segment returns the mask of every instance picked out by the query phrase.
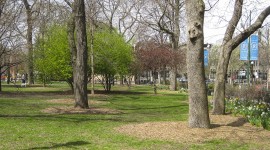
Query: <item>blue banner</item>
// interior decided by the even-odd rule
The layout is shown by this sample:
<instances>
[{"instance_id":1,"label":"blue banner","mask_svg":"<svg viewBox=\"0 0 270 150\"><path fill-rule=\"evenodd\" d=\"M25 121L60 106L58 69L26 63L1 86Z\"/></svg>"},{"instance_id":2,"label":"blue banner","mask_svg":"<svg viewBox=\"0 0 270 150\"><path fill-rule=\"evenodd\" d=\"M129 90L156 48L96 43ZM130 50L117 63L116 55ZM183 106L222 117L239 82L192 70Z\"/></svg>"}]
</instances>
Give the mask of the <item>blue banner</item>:
<instances>
[{"instance_id":1,"label":"blue banner","mask_svg":"<svg viewBox=\"0 0 270 150\"><path fill-rule=\"evenodd\" d=\"M256 35L251 35L250 40L250 60L258 60L258 50L259 52L258 43L259 43L258 36ZM243 41L240 46L240 60L248 60L248 48L249 40L247 39Z\"/></svg>"},{"instance_id":2,"label":"blue banner","mask_svg":"<svg viewBox=\"0 0 270 150\"><path fill-rule=\"evenodd\" d=\"M243 41L240 46L240 60L248 60L248 39L247 39Z\"/></svg>"},{"instance_id":3,"label":"blue banner","mask_svg":"<svg viewBox=\"0 0 270 150\"><path fill-rule=\"evenodd\" d=\"M205 49L204 52L204 66L208 66L208 57L209 53L208 50Z\"/></svg>"},{"instance_id":4,"label":"blue banner","mask_svg":"<svg viewBox=\"0 0 270 150\"><path fill-rule=\"evenodd\" d=\"M257 35L251 35L251 40L250 38L251 43L250 48L250 60L258 60L258 46L259 40Z\"/></svg>"}]
</instances>

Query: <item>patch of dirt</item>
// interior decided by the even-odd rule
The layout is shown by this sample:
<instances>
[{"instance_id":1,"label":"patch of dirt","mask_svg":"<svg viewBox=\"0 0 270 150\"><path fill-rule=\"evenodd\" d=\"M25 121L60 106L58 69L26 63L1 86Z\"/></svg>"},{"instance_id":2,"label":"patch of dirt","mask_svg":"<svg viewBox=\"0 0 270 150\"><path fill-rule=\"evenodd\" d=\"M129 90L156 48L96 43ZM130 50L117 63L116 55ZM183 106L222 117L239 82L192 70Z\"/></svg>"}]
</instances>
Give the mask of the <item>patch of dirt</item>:
<instances>
[{"instance_id":1,"label":"patch of dirt","mask_svg":"<svg viewBox=\"0 0 270 150\"><path fill-rule=\"evenodd\" d=\"M145 139L156 139L174 141L182 143L200 143L216 139L221 139L235 141L243 143L258 143L267 144L270 146L269 142L270 136L270 131L268 131L258 127L255 127L250 124L243 118L239 117L235 117L228 115L222 116L214 115L210 115L212 128L210 129L189 128L187 122L152 122L137 124L130 124L115 128L116 131L121 133L140 138Z\"/></svg>"},{"instance_id":2,"label":"patch of dirt","mask_svg":"<svg viewBox=\"0 0 270 150\"><path fill-rule=\"evenodd\" d=\"M56 114L121 114L122 112L117 110L106 108L97 108L93 107L89 109L84 109L76 108L72 106L54 106L56 107L52 107L41 110L43 113ZM74 99L50 99L52 100L47 100L48 103L61 104L66 104L70 105L74 104ZM89 100L89 104L90 106L110 103L106 101ZM101 94L97 94L93 95L90 95L93 97L103 99L107 99L108 97L107 95Z\"/></svg>"},{"instance_id":3,"label":"patch of dirt","mask_svg":"<svg viewBox=\"0 0 270 150\"><path fill-rule=\"evenodd\" d=\"M74 99L53 99L51 100L46 101L50 103L61 104L74 104ZM89 103L90 105L101 104L106 104L110 102L102 101L98 101L94 100L96 101L90 100L89 99Z\"/></svg>"},{"instance_id":4,"label":"patch of dirt","mask_svg":"<svg viewBox=\"0 0 270 150\"><path fill-rule=\"evenodd\" d=\"M95 108L85 109L75 108L72 106L63 106L61 107L53 107L47 108L42 110L43 113L56 114L120 114L123 113L117 110L106 108Z\"/></svg>"}]
</instances>

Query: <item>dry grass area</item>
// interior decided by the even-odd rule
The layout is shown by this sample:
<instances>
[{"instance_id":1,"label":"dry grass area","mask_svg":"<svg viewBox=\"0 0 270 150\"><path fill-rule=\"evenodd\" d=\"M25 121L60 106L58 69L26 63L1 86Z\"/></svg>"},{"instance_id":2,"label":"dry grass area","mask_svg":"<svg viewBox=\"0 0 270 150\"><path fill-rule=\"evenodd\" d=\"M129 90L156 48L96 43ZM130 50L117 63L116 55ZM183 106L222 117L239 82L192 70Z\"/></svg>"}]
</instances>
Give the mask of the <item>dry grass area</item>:
<instances>
[{"instance_id":1,"label":"dry grass area","mask_svg":"<svg viewBox=\"0 0 270 150\"><path fill-rule=\"evenodd\" d=\"M98 108L92 107L89 109L85 109L75 108L72 106L57 106L48 108L42 110L42 112L52 114L118 114L123 113L117 110L106 108ZM49 103L62 104L74 104L74 100L72 99L54 99L46 101ZM109 103L105 101L89 101L89 105L91 106L96 105ZM101 96L99 95L94 95L97 96Z\"/></svg>"},{"instance_id":2,"label":"dry grass area","mask_svg":"<svg viewBox=\"0 0 270 150\"><path fill-rule=\"evenodd\" d=\"M132 136L144 139L156 139L174 141L182 143L199 143L216 139L221 139L235 141L245 144L246 143L256 143L265 144L270 147L269 138L270 140L270 132L261 128L255 127L250 124L243 118L238 117L234 117L227 115L224 116L210 115L212 127L211 129L193 129L189 128L187 122L152 122L137 124L130 124L119 127L115 129L118 132Z\"/></svg>"},{"instance_id":3,"label":"dry grass area","mask_svg":"<svg viewBox=\"0 0 270 150\"><path fill-rule=\"evenodd\" d=\"M70 104L68 105L74 104L74 99L54 99L46 101L49 103L60 104ZM105 104L109 102L103 101L91 101L90 99L89 104L92 105L101 104Z\"/></svg>"},{"instance_id":4,"label":"dry grass area","mask_svg":"<svg viewBox=\"0 0 270 150\"><path fill-rule=\"evenodd\" d=\"M56 114L119 114L123 112L121 112L116 110L105 108L95 108L85 109L75 108L72 106L62 106L60 107L53 107L47 108L42 110L43 113Z\"/></svg>"}]
</instances>

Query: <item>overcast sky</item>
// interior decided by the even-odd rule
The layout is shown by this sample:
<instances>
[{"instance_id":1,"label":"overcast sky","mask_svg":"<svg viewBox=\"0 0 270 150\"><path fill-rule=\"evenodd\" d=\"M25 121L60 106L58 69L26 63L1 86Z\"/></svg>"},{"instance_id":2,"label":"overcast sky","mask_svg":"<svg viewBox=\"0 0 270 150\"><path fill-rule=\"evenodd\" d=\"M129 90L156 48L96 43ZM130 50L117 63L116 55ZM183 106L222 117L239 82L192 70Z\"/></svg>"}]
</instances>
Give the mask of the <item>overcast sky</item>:
<instances>
[{"instance_id":1,"label":"overcast sky","mask_svg":"<svg viewBox=\"0 0 270 150\"><path fill-rule=\"evenodd\" d=\"M205 39L205 43L215 43L223 38L228 22L232 16L234 1L235 0L209 0L214 3L214 2L218 1L217 5L212 9L211 10L206 12L205 15L205 24L204 29ZM243 12L243 17L241 18L241 22L247 22L248 15L250 14L250 11L252 11L252 22L254 22L260 12L268 6L270 5L270 0L245 0ZM270 15L264 23L265 24L270 24ZM239 32L244 29L239 27L238 26L237 31ZM206 2L206 7L210 7L208 6Z\"/></svg>"}]
</instances>

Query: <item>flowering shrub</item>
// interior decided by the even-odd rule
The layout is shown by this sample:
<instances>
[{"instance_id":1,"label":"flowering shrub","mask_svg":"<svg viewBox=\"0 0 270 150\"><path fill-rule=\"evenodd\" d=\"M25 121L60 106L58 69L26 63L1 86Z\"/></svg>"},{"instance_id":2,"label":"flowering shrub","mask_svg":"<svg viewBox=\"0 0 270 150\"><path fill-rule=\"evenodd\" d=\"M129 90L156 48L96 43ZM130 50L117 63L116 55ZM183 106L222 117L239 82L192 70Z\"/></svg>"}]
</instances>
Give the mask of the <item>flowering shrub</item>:
<instances>
[{"instance_id":1,"label":"flowering shrub","mask_svg":"<svg viewBox=\"0 0 270 150\"><path fill-rule=\"evenodd\" d=\"M235 115L239 114L245 116L252 125L261 126L266 129L270 130L270 103L268 103L256 100L247 100L236 98L232 99L226 99L226 108L227 110Z\"/></svg>"},{"instance_id":2,"label":"flowering shrub","mask_svg":"<svg viewBox=\"0 0 270 150\"><path fill-rule=\"evenodd\" d=\"M236 85L238 86L230 85L226 85L226 89L225 94L226 98L230 98L228 99L235 98L241 98L247 100L261 100L269 102L270 98L270 94L263 85L254 85L250 86L246 85Z\"/></svg>"}]
</instances>

